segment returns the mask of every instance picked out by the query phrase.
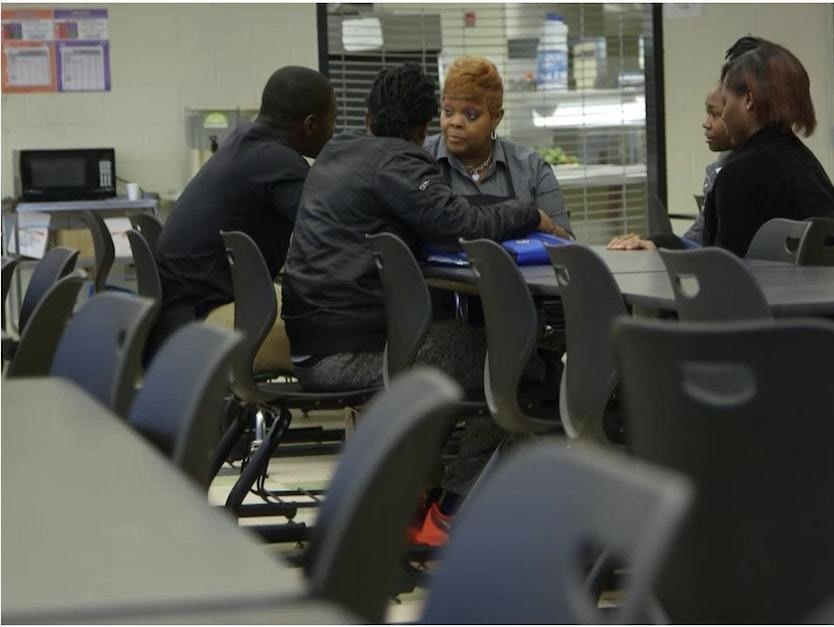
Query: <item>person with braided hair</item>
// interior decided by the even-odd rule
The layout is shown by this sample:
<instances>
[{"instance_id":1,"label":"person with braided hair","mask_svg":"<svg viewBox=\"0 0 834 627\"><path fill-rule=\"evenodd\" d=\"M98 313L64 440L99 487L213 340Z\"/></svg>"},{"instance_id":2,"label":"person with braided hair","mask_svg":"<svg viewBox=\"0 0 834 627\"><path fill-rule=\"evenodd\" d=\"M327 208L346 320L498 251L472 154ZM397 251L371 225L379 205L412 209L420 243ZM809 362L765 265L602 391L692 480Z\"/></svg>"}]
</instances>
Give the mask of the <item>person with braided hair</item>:
<instances>
[{"instance_id":1,"label":"person with braided hair","mask_svg":"<svg viewBox=\"0 0 834 627\"><path fill-rule=\"evenodd\" d=\"M306 389L337 390L382 385L386 322L382 289L366 234L389 232L400 237L416 251L423 242L456 248L459 238L501 240L520 237L538 229L555 235L557 227L532 199L512 199L486 204L471 203L453 191L434 159L422 149L429 121L438 113L438 102L433 81L417 65L407 64L380 72L367 96L366 134L339 133L321 151L306 180L284 273L282 314L289 338L295 376ZM442 369L466 389L482 389L486 346L484 333L454 318L434 321L415 361ZM452 495L466 492L500 439L488 419L468 421L461 448L472 452L444 472L443 487Z\"/></svg>"},{"instance_id":2,"label":"person with braided hair","mask_svg":"<svg viewBox=\"0 0 834 627\"><path fill-rule=\"evenodd\" d=\"M456 248L459 238L511 239L537 230L556 233L552 220L530 200L511 199L491 204L472 204L453 192L433 158L422 150L428 123L439 110L434 84L416 64L407 64L379 73L367 98L366 134L345 133L335 136L318 155L305 184L284 272L282 313L290 340L295 370L301 384L314 389L347 389L381 383L386 330L382 290L365 234L392 232L417 249L424 242ZM467 367L457 373L451 365L447 370L467 387L480 387L483 381ZM352 355L351 367L329 368L328 364L346 361L345 355ZM368 368L357 368L359 361Z\"/></svg>"}]
</instances>

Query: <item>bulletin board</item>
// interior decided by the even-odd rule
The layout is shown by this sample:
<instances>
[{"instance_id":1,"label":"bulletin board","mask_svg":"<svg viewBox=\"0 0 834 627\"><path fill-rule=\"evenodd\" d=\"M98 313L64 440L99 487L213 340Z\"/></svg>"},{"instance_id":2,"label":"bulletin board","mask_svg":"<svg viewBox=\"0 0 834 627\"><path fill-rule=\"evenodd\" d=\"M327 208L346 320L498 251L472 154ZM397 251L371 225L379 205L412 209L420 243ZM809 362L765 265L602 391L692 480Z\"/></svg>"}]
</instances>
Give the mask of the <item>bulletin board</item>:
<instances>
[{"instance_id":1,"label":"bulletin board","mask_svg":"<svg viewBox=\"0 0 834 627\"><path fill-rule=\"evenodd\" d=\"M108 19L107 9L3 9L2 14L2 93L69 92L110 91L110 65Z\"/></svg>"}]
</instances>

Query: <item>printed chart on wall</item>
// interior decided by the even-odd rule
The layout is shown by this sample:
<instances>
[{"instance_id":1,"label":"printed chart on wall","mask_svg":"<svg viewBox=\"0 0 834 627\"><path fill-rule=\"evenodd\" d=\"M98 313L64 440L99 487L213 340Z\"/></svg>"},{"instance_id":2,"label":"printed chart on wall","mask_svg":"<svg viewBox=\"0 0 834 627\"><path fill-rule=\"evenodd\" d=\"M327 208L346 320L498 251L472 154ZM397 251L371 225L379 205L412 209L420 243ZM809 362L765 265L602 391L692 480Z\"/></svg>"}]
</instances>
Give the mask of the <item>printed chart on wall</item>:
<instances>
[{"instance_id":1,"label":"printed chart on wall","mask_svg":"<svg viewBox=\"0 0 834 627\"><path fill-rule=\"evenodd\" d=\"M6 93L110 91L110 71L108 17L107 9L55 9L3 9L2 14L2 90Z\"/></svg>"}]
</instances>

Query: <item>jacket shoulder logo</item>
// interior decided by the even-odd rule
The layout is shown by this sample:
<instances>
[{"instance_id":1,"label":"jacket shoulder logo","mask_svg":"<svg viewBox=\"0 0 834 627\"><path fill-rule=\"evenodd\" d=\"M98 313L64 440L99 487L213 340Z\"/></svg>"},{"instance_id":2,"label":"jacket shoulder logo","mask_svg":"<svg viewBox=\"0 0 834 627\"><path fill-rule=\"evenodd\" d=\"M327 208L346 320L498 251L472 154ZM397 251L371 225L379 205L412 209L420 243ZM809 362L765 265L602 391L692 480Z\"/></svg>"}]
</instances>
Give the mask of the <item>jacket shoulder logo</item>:
<instances>
[{"instance_id":1,"label":"jacket shoulder logo","mask_svg":"<svg viewBox=\"0 0 834 627\"><path fill-rule=\"evenodd\" d=\"M430 180L426 178L417 188L421 191L425 191L430 184Z\"/></svg>"}]
</instances>

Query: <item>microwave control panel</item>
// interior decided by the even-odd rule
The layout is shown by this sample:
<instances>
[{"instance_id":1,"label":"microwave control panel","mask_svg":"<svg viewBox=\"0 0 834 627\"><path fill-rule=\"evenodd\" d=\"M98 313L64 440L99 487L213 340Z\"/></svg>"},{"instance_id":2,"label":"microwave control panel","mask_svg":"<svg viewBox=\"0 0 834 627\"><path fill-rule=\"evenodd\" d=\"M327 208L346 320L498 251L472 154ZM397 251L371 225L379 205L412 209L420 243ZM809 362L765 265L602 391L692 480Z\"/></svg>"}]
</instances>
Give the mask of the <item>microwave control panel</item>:
<instances>
[{"instance_id":1,"label":"microwave control panel","mask_svg":"<svg viewBox=\"0 0 834 627\"><path fill-rule=\"evenodd\" d=\"M98 161L99 179L99 186L102 188L114 187L112 162L108 160L104 159Z\"/></svg>"}]
</instances>

